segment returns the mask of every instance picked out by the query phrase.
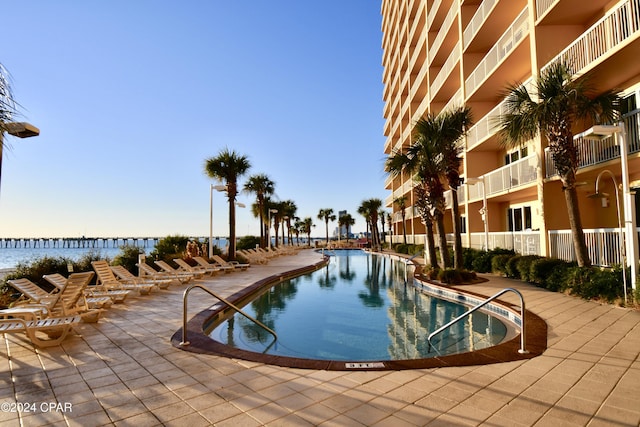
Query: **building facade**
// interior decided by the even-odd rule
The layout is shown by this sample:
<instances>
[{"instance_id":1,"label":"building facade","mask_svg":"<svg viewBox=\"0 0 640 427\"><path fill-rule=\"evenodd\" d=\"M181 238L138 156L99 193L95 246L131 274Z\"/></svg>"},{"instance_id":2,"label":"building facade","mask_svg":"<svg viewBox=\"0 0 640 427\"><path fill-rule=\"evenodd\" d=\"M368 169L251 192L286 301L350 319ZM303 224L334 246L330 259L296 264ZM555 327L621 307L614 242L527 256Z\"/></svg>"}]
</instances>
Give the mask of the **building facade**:
<instances>
[{"instance_id":1,"label":"building facade","mask_svg":"<svg viewBox=\"0 0 640 427\"><path fill-rule=\"evenodd\" d=\"M579 148L580 168L578 172L580 211L592 262L597 265L621 264L625 253L630 264L637 264L637 230L635 223L637 208L633 192L640 187L640 40L640 0L382 0L382 8L385 155L391 155L409 147L412 142L412 127L420 117L463 105L470 108L475 122L464 139L463 183L457 192L462 214L463 246L477 248L512 248L523 254L536 254L570 259L574 257L565 198L544 138L539 137L516 149L506 149L497 136L496 120L504 109L504 94L508 85L518 83L532 89L537 77L551 64L560 61L571 64L577 78L588 78L598 91L617 89L624 100L622 126L573 130ZM394 200L404 195L407 241L424 244L425 229L414 206L412 176L388 177L385 184L390 193L385 204L393 210L393 240L400 241L403 237L402 216ZM606 199L589 198L599 177L599 192L609 193ZM624 251L620 250L620 228L625 232Z\"/></svg>"}]
</instances>

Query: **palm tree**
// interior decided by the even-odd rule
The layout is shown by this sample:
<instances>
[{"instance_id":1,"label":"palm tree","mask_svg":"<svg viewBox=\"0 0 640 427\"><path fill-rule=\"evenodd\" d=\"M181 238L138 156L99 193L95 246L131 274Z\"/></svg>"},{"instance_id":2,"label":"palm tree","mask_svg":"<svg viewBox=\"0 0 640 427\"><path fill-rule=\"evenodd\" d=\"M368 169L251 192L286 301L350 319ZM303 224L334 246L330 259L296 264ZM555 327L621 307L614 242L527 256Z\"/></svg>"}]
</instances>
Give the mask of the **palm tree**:
<instances>
[{"instance_id":1,"label":"palm tree","mask_svg":"<svg viewBox=\"0 0 640 427\"><path fill-rule=\"evenodd\" d=\"M312 219L311 217L305 217L300 223L300 228L299 228L302 233L307 234L309 245L311 244L311 235L310 237L311 230L315 225L313 224Z\"/></svg>"},{"instance_id":2,"label":"palm tree","mask_svg":"<svg viewBox=\"0 0 640 427\"><path fill-rule=\"evenodd\" d=\"M381 231L380 242L382 245L382 242L386 240L386 234L385 229L386 219L388 214L385 210L381 209L378 213L378 216L380 220L381 226Z\"/></svg>"},{"instance_id":3,"label":"palm tree","mask_svg":"<svg viewBox=\"0 0 640 427\"><path fill-rule=\"evenodd\" d=\"M7 127L7 123L12 122L17 113L16 104L14 100L10 82L10 77L8 72L1 63L0 66L0 177L1 179L2 154L4 147L4 138L3 140L4 133L8 131Z\"/></svg>"},{"instance_id":4,"label":"palm tree","mask_svg":"<svg viewBox=\"0 0 640 427\"><path fill-rule=\"evenodd\" d=\"M325 209L320 209L317 218L325 221L326 235L326 244L328 245L329 240L328 225L329 221L335 221L336 219L336 215L332 212L334 212L332 208L329 208Z\"/></svg>"},{"instance_id":5,"label":"palm tree","mask_svg":"<svg viewBox=\"0 0 640 427\"><path fill-rule=\"evenodd\" d=\"M367 232L370 226L371 234L371 244L372 248L380 246L380 241L378 227L377 225L378 221L378 212L382 205L382 200L375 198L363 200L358 210L358 213L364 216L367 223Z\"/></svg>"},{"instance_id":6,"label":"palm tree","mask_svg":"<svg viewBox=\"0 0 640 427\"><path fill-rule=\"evenodd\" d=\"M403 242L406 246L407 242L406 231L406 211L405 213L406 205L406 196L403 195L398 197L393 200L393 203L396 204L401 214L402 222Z\"/></svg>"},{"instance_id":7,"label":"palm tree","mask_svg":"<svg viewBox=\"0 0 640 427\"><path fill-rule=\"evenodd\" d=\"M445 267L450 267L450 259L447 247L446 232L444 225L444 214L445 210L444 187L441 178L444 172L443 157L440 147L436 144L438 128L432 115L427 117L419 119L413 131L414 137L414 143L404 153L400 152L389 157L385 164L385 170L395 176L405 172L413 176L416 183L416 194L420 199L416 201L416 206L422 206L427 215L422 216L427 228L427 245L431 263L433 267L438 267L435 257L430 256L435 253L435 247L430 247L433 241L429 233L432 232L434 221L438 234L441 264Z\"/></svg>"},{"instance_id":8,"label":"palm tree","mask_svg":"<svg viewBox=\"0 0 640 427\"><path fill-rule=\"evenodd\" d=\"M205 173L210 177L225 183L227 187L227 195L229 203L229 245L228 256L231 261L235 259L236 238L235 227L235 204L238 191L237 182L238 178L243 175L250 169L251 165L247 157L225 148L215 157L211 157L205 161Z\"/></svg>"},{"instance_id":9,"label":"palm tree","mask_svg":"<svg viewBox=\"0 0 640 427\"><path fill-rule=\"evenodd\" d=\"M295 219L295 215L297 211L297 207L295 203L291 200L285 200L282 204L281 208L283 216L282 215L283 221L283 245L284 243L284 224L287 228L287 237L289 245L292 245L291 224L291 220Z\"/></svg>"},{"instance_id":10,"label":"palm tree","mask_svg":"<svg viewBox=\"0 0 640 427\"><path fill-rule=\"evenodd\" d=\"M346 229L346 239L348 243L349 241L349 234L350 227L354 225L355 223L355 219L348 213L345 214L339 217L338 221L340 229L343 225Z\"/></svg>"},{"instance_id":11,"label":"palm tree","mask_svg":"<svg viewBox=\"0 0 640 427\"><path fill-rule=\"evenodd\" d=\"M464 136L467 130L472 124L471 110L467 107L460 107L453 110L441 112L436 118L436 123L440 125L437 142L443 155L443 164L446 180L452 193L452 220L454 236L454 268L463 268L461 229L461 219L457 194L457 190L460 185L460 172L462 165L462 155L464 150L463 146L459 143L460 139Z\"/></svg>"},{"instance_id":12,"label":"palm tree","mask_svg":"<svg viewBox=\"0 0 640 427\"><path fill-rule=\"evenodd\" d=\"M243 191L249 193L254 193L256 196L256 200L257 208L254 212L259 219L260 227L260 246L265 249L266 246L266 238L264 230L264 224L266 220L264 205L265 205L265 197L268 197L274 194L275 183L265 174L257 174L249 177L244 186Z\"/></svg>"},{"instance_id":13,"label":"palm tree","mask_svg":"<svg viewBox=\"0 0 640 427\"><path fill-rule=\"evenodd\" d=\"M506 113L499 118L499 132L505 145L510 147L521 145L534 138L540 133L546 137L551 155L562 184L578 266L590 266L591 262L587 251L579 208L576 186L576 175L579 163L578 150L573 139L573 127L579 124L585 127L589 125L614 122L618 117L619 96L614 91L607 91L598 95L585 78L576 79L567 65L557 61L539 76L535 85L535 96L531 96L523 85L513 85L508 87L505 93L505 101Z\"/></svg>"}]
</instances>

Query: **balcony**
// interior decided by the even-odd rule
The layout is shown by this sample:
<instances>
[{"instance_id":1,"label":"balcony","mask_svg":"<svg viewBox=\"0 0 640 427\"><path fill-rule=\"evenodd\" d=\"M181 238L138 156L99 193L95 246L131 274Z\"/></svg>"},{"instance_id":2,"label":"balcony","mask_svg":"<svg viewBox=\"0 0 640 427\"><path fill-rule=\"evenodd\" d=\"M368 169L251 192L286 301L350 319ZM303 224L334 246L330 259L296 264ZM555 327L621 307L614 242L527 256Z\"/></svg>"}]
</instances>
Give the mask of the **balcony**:
<instances>
[{"instance_id":1,"label":"balcony","mask_svg":"<svg viewBox=\"0 0 640 427\"><path fill-rule=\"evenodd\" d=\"M493 47L489 51L482 60L465 81L466 96L468 98L476 92L504 61L514 53L522 40L529 34L529 25L528 7L525 7L512 24ZM523 67L529 66L523 51L520 56L514 57L512 61L505 67L509 69L509 76L500 76L499 80L500 88L503 88L505 81L513 80L518 78L527 73L523 71ZM495 96L496 91L490 88L491 96ZM530 51L526 48L526 55Z\"/></svg>"},{"instance_id":2,"label":"balcony","mask_svg":"<svg viewBox=\"0 0 640 427\"><path fill-rule=\"evenodd\" d=\"M541 69L542 73L551 65L560 61L569 65L575 74L583 74L588 71L604 58L612 55L631 39L635 39L640 29L640 0L629 0L613 9L593 25L576 40ZM620 73L624 67L619 67L619 61L614 70L609 71ZM637 52L629 52L635 62Z\"/></svg>"},{"instance_id":3,"label":"balcony","mask_svg":"<svg viewBox=\"0 0 640 427\"><path fill-rule=\"evenodd\" d=\"M578 148L578 169L606 162L620 157L619 147L614 137L612 136L597 141L584 139L581 135L575 135L574 142ZM640 109L627 114L623 117L626 133L626 140L629 154L640 152ZM545 148L545 154L546 178L551 178L557 176L557 173L549 148Z\"/></svg>"},{"instance_id":4,"label":"balcony","mask_svg":"<svg viewBox=\"0 0 640 427\"><path fill-rule=\"evenodd\" d=\"M459 63L460 59L460 51L459 46L456 45L438 73L430 87L430 93L431 103L438 99L448 99L453 94L453 90L459 88L459 79L457 75L452 75L453 71ZM442 94L440 93L443 88L449 88L450 85L451 90L447 91L447 94ZM452 78L452 83L447 86L444 84L451 79L449 79L450 75ZM453 81L455 78L455 84Z\"/></svg>"},{"instance_id":5,"label":"balcony","mask_svg":"<svg viewBox=\"0 0 640 427\"><path fill-rule=\"evenodd\" d=\"M484 175L485 189L487 197L501 193L511 191L523 186L537 182L537 156L533 154L487 173ZM473 184L475 185L468 185L469 193L469 202L482 200L482 185Z\"/></svg>"}]
</instances>

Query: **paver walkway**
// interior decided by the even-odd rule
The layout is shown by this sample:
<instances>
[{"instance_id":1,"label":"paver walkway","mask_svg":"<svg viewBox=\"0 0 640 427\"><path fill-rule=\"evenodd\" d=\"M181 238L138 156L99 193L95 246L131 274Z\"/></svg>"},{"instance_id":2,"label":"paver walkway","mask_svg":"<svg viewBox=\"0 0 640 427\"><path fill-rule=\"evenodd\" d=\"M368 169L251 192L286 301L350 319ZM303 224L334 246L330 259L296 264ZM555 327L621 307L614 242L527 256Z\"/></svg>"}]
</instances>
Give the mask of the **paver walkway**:
<instances>
[{"instance_id":1,"label":"paver walkway","mask_svg":"<svg viewBox=\"0 0 640 427\"><path fill-rule=\"evenodd\" d=\"M112 307L97 324L81 324L81 336L71 336L59 347L37 350L22 336L12 335L0 339L0 425L31 426L55 425L92 426L102 425L251 426L267 425L280 426L457 426L474 425L497 426L637 426L640 422L640 313L558 294L499 277L486 276L491 280L472 289L489 296L505 287L515 287L524 294L527 308L548 322L548 350L541 356L528 360L491 365L398 371L352 372L291 369L187 352L173 347L169 339L182 323L182 287L174 287ZM274 258L267 266L253 266L246 272L217 276L206 283L226 296L262 277L317 262L320 255L308 250L297 255ZM212 304L206 296L190 299L189 312L194 314ZM11 412L18 404L25 405L22 412Z\"/></svg>"}]
</instances>

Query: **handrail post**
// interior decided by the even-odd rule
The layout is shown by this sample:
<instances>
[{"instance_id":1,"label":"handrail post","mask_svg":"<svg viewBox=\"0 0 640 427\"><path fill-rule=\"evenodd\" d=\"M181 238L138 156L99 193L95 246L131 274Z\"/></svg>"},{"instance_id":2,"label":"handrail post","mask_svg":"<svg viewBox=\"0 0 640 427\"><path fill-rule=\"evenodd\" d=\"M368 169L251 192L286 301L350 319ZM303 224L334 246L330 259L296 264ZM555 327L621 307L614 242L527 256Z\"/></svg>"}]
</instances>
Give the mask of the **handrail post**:
<instances>
[{"instance_id":1,"label":"handrail post","mask_svg":"<svg viewBox=\"0 0 640 427\"><path fill-rule=\"evenodd\" d=\"M201 285L197 284L192 284L183 293L183 317L182 340L179 345L182 346L187 346L191 344L187 339L187 334L186 330L187 322L187 298L190 291L194 288L200 288L236 311L274 336L277 341L277 333L265 325L261 322L249 315L233 304L225 299L217 295L217 294Z\"/></svg>"},{"instance_id":2,"label":"handrail post","mask_svg":"<svg viewBox=\"0 0 640 427\"><path fill-rule=\"evenodd\" d=\"M526 349L526 332L525 309L525 304L523 295L517 290L513 288L506 288L483 301L479 304L431 333L427 338L429 350L432 348L431 340L434 336L444 331L454 324L478 310L506 292L513 292L517 294L520 300L521 333L520 348L517 353L524 354L530 353Z\"/></svg>"}]
</instances>

